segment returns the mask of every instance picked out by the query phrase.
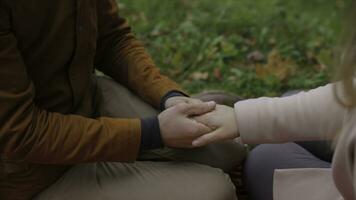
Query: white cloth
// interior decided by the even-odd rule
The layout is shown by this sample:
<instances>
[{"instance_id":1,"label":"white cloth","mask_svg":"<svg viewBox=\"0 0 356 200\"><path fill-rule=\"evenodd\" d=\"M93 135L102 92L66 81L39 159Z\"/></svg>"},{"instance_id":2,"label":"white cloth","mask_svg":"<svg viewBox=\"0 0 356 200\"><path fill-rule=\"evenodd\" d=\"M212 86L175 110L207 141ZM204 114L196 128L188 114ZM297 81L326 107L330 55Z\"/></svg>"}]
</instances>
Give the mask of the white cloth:
<instances>
[{"instance_id":1,"label":"white cloth","mask_svg":"<svg viewBox=\"0 0 356 200\"><path fill-rule=\"evenodd\" d=\"M321 177L314 179L313 189L305 191L298 191L298 188L288 188L290 185L302 183L308 181L311 175L302 171L293 171L298 179L288 179L278 180L278 185L274 185L274 190L279 198L278 200L283 200L282 196L278 196L281 191L294 191L313 198L299 198L302 199L316 199L324 200L323 196L329 196L331 197L339 195L337 191L341 193L345 200L355 200L356 170L353 160L356 158L356 111L347 109L339 104L334 94L333 87L337 85L330 84L310 91L297 94L293 96L278 98L261 98L242 101L235 104L235 109L237 117L237 121L242 141L247 144L268 143L275 143L295 141L320 140L332 140L337 138L332 170L334 182L338 190L331 183L322 181ZM275 176L282 177L288 177L289 172L284 176L285 171L279 171ZM291 196L286 196L286 199L290 200ZM326 190L332 187L336 190ZM320 176L324 173L320 171Z\"/></svg>"},{"instance_id":2,"label":"white cloth","mask_svg":"<svg viewBox=\"0 0 356 200\"><path fill-rule=\"evenodd\" d=\"M273 193L274 195L273 199L276 200L321 200L319 199L328 200L341 200L343 199L337 190L333 182L332 173L331 169L317 169L309 168L307 169L281 169L275 170L274 177L274 189Z\"/></svg>"}]
</instances>

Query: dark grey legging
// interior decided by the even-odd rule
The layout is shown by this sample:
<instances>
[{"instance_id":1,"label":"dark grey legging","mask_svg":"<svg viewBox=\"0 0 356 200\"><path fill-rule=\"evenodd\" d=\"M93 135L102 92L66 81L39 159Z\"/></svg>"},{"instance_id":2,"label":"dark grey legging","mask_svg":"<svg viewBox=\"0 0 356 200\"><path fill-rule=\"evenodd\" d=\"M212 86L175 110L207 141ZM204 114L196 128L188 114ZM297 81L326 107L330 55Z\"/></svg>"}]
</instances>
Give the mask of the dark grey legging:
<instances>
[{"instance_id":1,"label":"dark grey legging","mask_svg":"<svg viewBox=\"0 0 356 200\"><path fill-rule=\"evenodd\" d=\"M293 143L287 143L285 144L263 144L258 146L252 150L247 159L244 168L244 182L246 186L249 196L249 200L273 200L273 177L275 169L306 168L330 168L331 164L318 158L304 148L297 144Z\"/></svg>"}]
</instances>

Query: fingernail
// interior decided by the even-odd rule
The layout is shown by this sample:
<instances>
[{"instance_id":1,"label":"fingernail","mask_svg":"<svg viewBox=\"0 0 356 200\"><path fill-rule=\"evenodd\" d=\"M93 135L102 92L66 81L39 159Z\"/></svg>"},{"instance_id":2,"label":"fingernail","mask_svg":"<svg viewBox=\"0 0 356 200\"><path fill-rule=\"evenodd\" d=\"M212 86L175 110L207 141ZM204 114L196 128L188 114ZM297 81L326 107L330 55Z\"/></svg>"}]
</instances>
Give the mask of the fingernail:
<instances>
[{"instance_id":1,"label":"fingernail","mask_svg":"<svg viewBox=\"0 0 356 200\"><path fill-rule=\"evenodd\" d=\"M198 141L194 141L193 140L192 145L196 147L199 146L199 142Z\"/></svg>"},{"instance_id":2,"label":"fingernail","mask_svg":"<svg viewBox=\"0 0 356 200\"><path fill-rule=\"evenodd\" d=\"M215 105L217 103L214 101L210 101L206 103L210 105Z\"/></svg>"}]
</instances>

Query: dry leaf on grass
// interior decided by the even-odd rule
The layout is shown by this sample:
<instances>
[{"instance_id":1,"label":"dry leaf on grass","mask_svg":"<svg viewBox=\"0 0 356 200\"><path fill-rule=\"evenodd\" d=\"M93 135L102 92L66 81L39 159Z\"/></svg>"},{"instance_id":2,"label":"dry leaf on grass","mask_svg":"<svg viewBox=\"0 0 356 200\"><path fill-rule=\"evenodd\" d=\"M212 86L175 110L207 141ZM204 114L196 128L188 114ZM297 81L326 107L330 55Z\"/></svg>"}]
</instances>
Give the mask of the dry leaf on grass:
<instances>
[{"instance_id":1,"label":"dry leaf on grass","mask_svg":"<svg viewBox=\"0 0 356 200\"><path fill-rule=\"evenodd\" d=\"M223 79L220 68L215 68L213 73L215 78L218 80L222 80Z\"/></svg>"},{"instance_id":2,"label":"dry leaf on grass","mask_svg":"<svg viewBox=\"0 0 356 200\"><path fill-rule=\"evenodd\" d=\"M206 80L210 77L209 76L208 72L194 72L190 75L190 79L195 81L202 80Z\"/></svg>"},{"instance_id":3,"label":"dry leaf on grass","mask_svg":"<svg viewBox=\"0 0 356 200\"><path fill-rule=\"evenodd\" d=\"M279 80L283 81L287 79L287 78L295 73L296 68L296 64L292 61L288 59L283 59L279 53L277 51L273 50L268 56L267 64L260 64L256 65L256 73L259 77L264 78L268 76L274 76L278 78Z\"/></svg>"},{"instance_id":4,"label":"dry leaf on grass","mask_svg":"<svg viewBox=\"0 0 356 200\"><path fill-rule=\"evenodd\" d=\"M265 56L261 52L256 50L257 51L254 51L248 54L247 56L247 60L250 62L261 62L265 60Z\"/></svg>"}]
</instances>

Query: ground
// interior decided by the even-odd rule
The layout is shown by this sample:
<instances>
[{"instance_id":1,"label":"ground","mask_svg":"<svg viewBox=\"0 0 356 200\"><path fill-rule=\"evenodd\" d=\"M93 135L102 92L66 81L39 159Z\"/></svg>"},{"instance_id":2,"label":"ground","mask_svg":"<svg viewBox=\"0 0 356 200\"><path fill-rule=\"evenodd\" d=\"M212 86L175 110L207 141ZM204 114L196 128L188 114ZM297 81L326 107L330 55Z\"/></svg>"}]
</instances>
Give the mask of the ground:
<instances>
[{"instance_id":1,"label":"ground","mask_svg":"<svg viewBox=\"0 0 356 200\"><path fill-rule=\"evenodd\" d=\"M220 0L119 0L120 13L129 20L134 32L144 43L163 73L180 83L189 93L198 93L204 90L218 89L237 94L245 98L264 96L278 96L286 91L296 89L309 89L327 83L332 75L330 68L336 65L333 62L333 50L340 36L343 9L347 4L345 0Z\"/></svg>"},{"instance_id":2,"label":"ground","mask_svg":"<svg viewBox=\"0 0 356 200\"><path fill-rule=\"evenodd\" d=\"M128 19L137 37L142 40L162 72L182 85L189 93L194 94L209 90L227 91L243 98L249 98L263 96L279 96L287 91L299 89L310 89L325 84L330 81L333 76L333 70L337 64L334 60L335 50L339 40L342 36L342 23L345 18L345 9L351 0L217 0L118 0L121 15ZM239 199L246 199L246 193L241 184L241 170L236 170L231 176L238 190ZM220 93L207 93L217 98Z\"/></svg>"}]
</instances>

